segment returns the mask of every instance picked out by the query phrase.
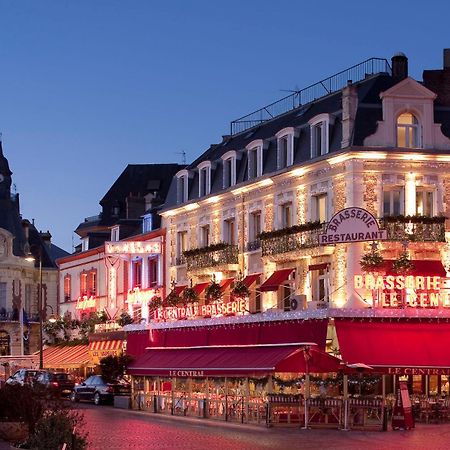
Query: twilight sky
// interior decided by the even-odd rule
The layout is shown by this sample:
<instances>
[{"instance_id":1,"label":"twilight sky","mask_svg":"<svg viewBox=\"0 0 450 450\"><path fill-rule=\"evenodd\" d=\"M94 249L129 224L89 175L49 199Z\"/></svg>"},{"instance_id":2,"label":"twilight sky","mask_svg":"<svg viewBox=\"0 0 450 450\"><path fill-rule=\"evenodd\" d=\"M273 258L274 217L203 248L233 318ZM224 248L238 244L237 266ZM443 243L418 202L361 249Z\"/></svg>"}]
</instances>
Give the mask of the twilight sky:
<instances>
[{"instance_id":1,"label":"twilight sky","mask_svg":"<svg viewBox=\"0 0 450 450\"><path fill-rule=\"evenodd\" d=\"M3 134L3 147L13 173L13 180L20 194L22 217L35 220L38 229L50 230L55 244L71 252L73 231L84 218L100 212L99 201L128 163L182 162L180 152L185 151L190 162L229 131L229 122L287 94L281 90L302 88L373 56L388 58L400 50L409 57L410 76L421 80L422 69L442 68L442 49L450 46L449 33L450 2L433 1L420 8L410 1L340 2L326 0L321 2L244 0L206 1L96 0L0 0L0 130Z\"/></svg>"}]
</instances>

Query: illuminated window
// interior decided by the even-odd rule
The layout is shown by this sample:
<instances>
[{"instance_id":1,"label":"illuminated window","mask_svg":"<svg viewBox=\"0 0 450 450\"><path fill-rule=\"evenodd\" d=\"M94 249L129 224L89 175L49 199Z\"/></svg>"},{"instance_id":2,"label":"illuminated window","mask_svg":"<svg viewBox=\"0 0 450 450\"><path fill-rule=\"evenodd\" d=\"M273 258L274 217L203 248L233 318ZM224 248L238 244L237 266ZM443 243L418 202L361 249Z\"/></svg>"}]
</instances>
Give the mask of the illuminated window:
<instances>
[{"instance_id":1,"label":"illuminated window","mask_svg":"<svg viewBox=\"0 0 450 450\"><path fill-rule=\"evenodd\" d=\"M291 308L291 299L292 295L295 291L295 271L290 274L288 279L280 285L277 292L278 296L278 307L284 311L289 311Z\"/></svg>"},{"instance_id":2,"label":"illuminated window","mask_svg":"<svg viewBox=\"0 0 450 450\"><path fill-rule=\"evenodd\" d=\"M158 286L159 284L158 269L158 258L157 256L155 257L150 257L148 260L148 287L153 288Z\"/></svg>"},{"instance_id":3,"label":"illuminated window","mask_svg":"<svg viewBox=\"0 0 450 450\"><path fill-rule=\"evenodd\" d=\"M322 193L320 194L312 196L312 202L311 221L318 221L322 223L327 222L328 218L328 197L326 193Z\"/></svg>"},{"instance_id":4,"label":"illuminated window","mask_svg":"<svg viewBox=\"0 0 450 450\"><path fill-rule=\"evenodd\" d=\"M209 225L205 225L200 227L200 245L201 247L205 247L210 245L210 227Z\"/></svg>"},{"instance_id":5,"label":"illuminated window","mask_svg":"<svg viewBox=\"0 0 450 450\"><path fill-rule=\"evenodd\" d=\"M324 267L318 267L317 269L311 270L312 286L312 300L318 302L328 302L329 298L329 275L326 264Z\"/></svg>"},{"instance_id":6,"label":"illuminated window","mask_svg":"<svg viewBox=\"0 0 450 450\"><path fill-rule=\"evenodd\" d=\"M97 271L95 270L93 270L89 272L88 277L88 289L89 295L96 296L97 294Z\"/></svg>"},{"instance_id":7,"label":"illuminated window","mask_svg":"<svg viewBox=\"0 0 450 450\"><path fill-rule=\"evenodd\" d=\"M223 225L224 227L223 233L224 235L223 237L225 242L231 245L235 245L236 243L236 222L234 218L232 218L224 221Z\"/></svg>"},{"instance_id":8,"label":"illuminated window","mask_svg":"<svg viewBox=\"0 0 450 450\"><path fill-rule=\"evenodd\" d=\"M70 301L71 299L71 277L70 275L66 275L64 278L64 301Z\"/></svg>"},{"instance_id":9,"label":"illuminated window","mask_svg":"<svg viewBox=\"0 0 450 450\"><path fill-rule=\"evenodd\" d=\"M280 219L279 221L281 230L282 229L291 227L293 224L293 211L292 204L293 203L290 202L280 205Z\"/></svg>"},{"instance_id":10,"label":"illuminated window","mask_svg":"<svg viewBox=\"0 0 450 450\"><path fill-rule=\"evenodd\" d=\"M187 231L179 231L177 234L177 257L181 257L183 256L183 252L187 250Z\"/></svg>"},{"instance_id":11,"label":"illuminated window","mask_svg":"<svg viewBox=\"0 0 450 450\"><path fill-rule=\"evenodd\" d=\"M133 288L140 287L138 288L142 287L142 259L138 259L132 262L132 277Z\"/></svg>"},{"instance_id":12,"label":"illuminated window","mask_svg":"<svg viewBox=\"0 0 450 450\"><path fill-rule=\"evenodd\" d=\"M383 217L392 216L396 216L400 215L404 213L404 190L402 187L384 188L383 195Z\"/></svg>"},{"instance_id":13,"label":"illuminated window","mask_svg":"<svg viewBox=\"0 0 450 450\"><path fill-rule=\"evenodd\" d=\"M258 237L262 230L261 226L262 222L262 220L261 211L255 211L250 214L249 220L250 218L249 235L249 240L251 241L255 241L259 238Z\"/></svg>"},{"instance_id":14,"label":"illuminated window","mask_svg":"<svg viewBox=\"0 0 450 450\"><path fill-rule=\"evenodd\" d=\"M417 148L421 147L420 138L420 127L419 123L417 119L413 114L409 113L402 113L397 119L397 146L407 148Z\"/></svg>"},{"instance_id":15,"label":"illuminated window","mask_svg":"<svg viewBox=\"0 0 450 450\"><path fill-rule=\"evenodd\" d=\"M416 214L426 216L430 216L430 217L434 216L434 189L419 188L418 186L416 193Z\"/></svg>"},{"instance_id":16,"label":"illuminated window","mask_svg":"<svg viewBox=\"0 0 450 450\"><path fill-rule=\"evenodd\" d=\"M82 272L80 275L80 296L84 296L88 295L88 273L86 272Z\"/></svg>"}]
</instances>

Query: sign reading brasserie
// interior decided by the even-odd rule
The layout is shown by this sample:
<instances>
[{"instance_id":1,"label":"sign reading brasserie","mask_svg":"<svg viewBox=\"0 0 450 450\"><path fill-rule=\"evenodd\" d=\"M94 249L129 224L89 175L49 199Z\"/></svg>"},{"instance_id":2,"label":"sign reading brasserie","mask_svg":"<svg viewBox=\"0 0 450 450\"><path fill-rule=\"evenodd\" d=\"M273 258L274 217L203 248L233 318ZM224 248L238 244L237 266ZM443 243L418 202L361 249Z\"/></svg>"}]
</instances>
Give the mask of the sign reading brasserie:
<instances>
[{"instance_id":1,"label":"sign reading brasserie","mask_svg":"<svg viewBox=\"0 0 450 450\"><path fill-rule=\"evenodd\" d=\"M366 274L362 275L354 275L354 289L364 289L372 291L378 291L378 296L379 306L384 307L402 307L400 306L427 308L450 307L450 291L443 288L443 279L438 276L389 275L385 276L380 275L376 276L372 274Z\"/></svg>"},{"instance_id":2,"label":"sign reading brasserie","mask_svg":"<svg viewBox=\"0 0 450 450\"><path fill-rule=\"evenodd\" d=\"M378 222L372 214L364 209L357 207L350 207L340 211L333 216L326 226L325 233L319 236L319 243L323 245L354 242L382 240L387 239L387 231L379 229Z\"/></svg>"},{"instance_id":3,"label":"sign reading brasserie","mask_svg":"<svg viewBox=\"0 0 450 450\"><path fill-rule=\"evenodd\" d=\"M194 318L205 317L214 317L226 315L233 315L239 313L244 313L248 311L248 303L247 299L238 299L225 303L219 302L206 305L201 305L196 304L180 307L166 307L155 310L153 314L156 321L167 320L174 320Z\"/></svg>"}]
</instances>

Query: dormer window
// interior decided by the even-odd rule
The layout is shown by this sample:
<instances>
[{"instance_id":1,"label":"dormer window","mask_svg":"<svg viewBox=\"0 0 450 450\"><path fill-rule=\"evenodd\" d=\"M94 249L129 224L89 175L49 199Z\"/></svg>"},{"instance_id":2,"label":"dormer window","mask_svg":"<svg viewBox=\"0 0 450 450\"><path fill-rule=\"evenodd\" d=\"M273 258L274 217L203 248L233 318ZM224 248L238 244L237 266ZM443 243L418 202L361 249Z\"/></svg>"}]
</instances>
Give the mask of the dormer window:
<instances>
[{"instance_id":1,"label":"dormer window","mask_svg":"<svg viewBox=\"0 0 450 450\"><path fill-rule=\"evenodd\" d=\"M409 113L404 113L398 116L396 125L397 131L397 146L405 148L417 148L421 147L420 138L420 125L417 119L413 114Z\"/></svg>"},{"instance_id":2,"label":"dormer window","mask_svg":"<svg viewBox=\"0 0 450 450\"><path fill-rule=\"evenodd\" d=\"M225 189L232 186L236 185L236 151L229 151L222 156L223 164L223 188Z\"/></svg>"},{"instance_id":3,"label":"dormer window","mask_svg":"<svg viewBox=\"0 0 450 450\"><path fill-rule=\"evenodd\" d=\"M246 146L248 158L248 179L250 180L262 176L263 170L263 140L256 140L258 141L253 141Z\"/></svg>"},{"instance_id":4,"label":"dormer window","mask_svg":"<svg viewBox=\"0 0 450 450\"><path fill-rule=\"evenodd\" d=\"M85 237L81 239L81 250L84 251L90 250L89 249L89 237Z\"/></svg>"},{"instance_id":5,"label":"dormer window","mask_svg":"<svg viewBox=\"0 0 450 450\"><path fill-rule=\"evenodd\" d=\"M318 157L329 153L329 131L330 125L334 122L333 117L329 114L320 114L309 121L311 138L311 158Z\"/></svg>"},{"instance_id":6,"label":"dormer window","mask_svg":"<svg viewBox=\"0 0 450 450\"><path fill-rule=\"evenodd\" d=\"M143 219L143 233L146 233L152 231L153 225L153 219L152 214L147 214L149 215L145 215Z\"/></svg>"},{"instance_id":7,"label":"dormer window","mask_svg":"<svg viewBox=\"0 0 450 450\"><path fill-rule=\"evenodd\" d=\"M209 161L205 161L198 166L199 174L199 197L200 197L210 194L211 174L211 164Z\"/></svg>"},{"instance_id":8,"label":"dormer window","mask_svg":"<svg viewBox=\"0 0 450 450\"><path fill-rule=\"evenodd\" d=\"M277 169L282 169L289 166L293 165L294 135L294 129L291 127L280 131L276 134L277 140Z\"/></svg>"},{"instance_id":9,"label":"dormer window","mask_svg":"<svg viewBox=\"0 0 450 450\"><path fill-rule=\"evenodd\" d=\"M182 170L176 174L177 182L177 202L178 204L183 203L188 201L188 174L187 170Z\"/></svg>"},{"instance_id":10,"label":"dormer window","mask_svg":"<svg viewBox=\"0 0 450 450\"><path fill-rule=\"evenodd\" d=\"M120 240L120 227L118 226L114 226L111 230L111 241L116 242Z\"/></svg>"}]
</instances>

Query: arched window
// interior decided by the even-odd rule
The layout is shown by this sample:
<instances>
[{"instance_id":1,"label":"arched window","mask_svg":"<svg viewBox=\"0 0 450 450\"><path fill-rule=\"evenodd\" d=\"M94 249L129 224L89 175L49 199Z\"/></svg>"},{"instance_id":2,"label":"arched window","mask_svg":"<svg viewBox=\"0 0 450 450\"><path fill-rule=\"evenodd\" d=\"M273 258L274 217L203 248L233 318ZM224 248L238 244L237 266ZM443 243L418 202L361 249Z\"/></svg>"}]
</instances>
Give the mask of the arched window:
<instances>
[{"instance_id":1,"label":"arched window","mask_svg":"<svg viewBox=\"0 0 450 450\"><path fill-rule=\"evenodd\" d=\"M417 119L413 114L409 113L404 113L399 115L397 119L397 146L405 148L416 148L421 147L420 138L420 125Z\"/></svg>"}]
</instances>

